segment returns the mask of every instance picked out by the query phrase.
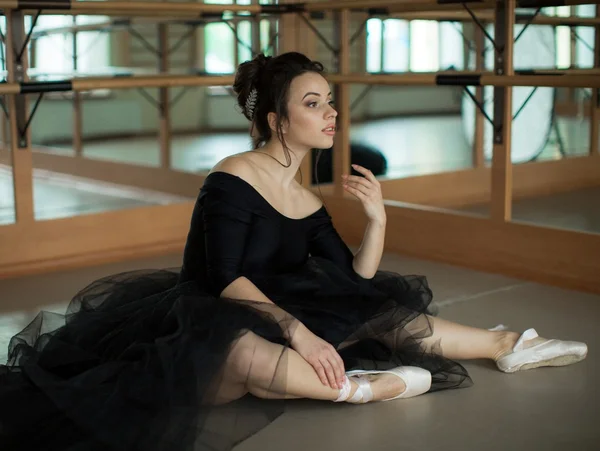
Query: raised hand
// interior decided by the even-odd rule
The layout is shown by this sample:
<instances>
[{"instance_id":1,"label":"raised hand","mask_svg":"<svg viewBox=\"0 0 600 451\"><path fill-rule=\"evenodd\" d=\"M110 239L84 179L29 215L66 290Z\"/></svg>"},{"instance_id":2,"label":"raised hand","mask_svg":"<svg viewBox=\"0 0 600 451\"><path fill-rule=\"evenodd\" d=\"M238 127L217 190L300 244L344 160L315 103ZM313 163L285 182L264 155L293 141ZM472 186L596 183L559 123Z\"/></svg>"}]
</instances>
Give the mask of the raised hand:
<instances>
[{"instance_id":1,"label":"raised hand","mask_svg":"<svg viewBox=\"0 0 600 451\"><path fill-rule=\"evenodd\" d=\"M371 171L359 165L353 164L352 167L358 172L365 176L343 175L344 189L355 196L361 201L366 214L370 221L380 223L384 223L386 218L385 210L382 197L381 187L379 182Z\"/></svg>"}]
</instances>

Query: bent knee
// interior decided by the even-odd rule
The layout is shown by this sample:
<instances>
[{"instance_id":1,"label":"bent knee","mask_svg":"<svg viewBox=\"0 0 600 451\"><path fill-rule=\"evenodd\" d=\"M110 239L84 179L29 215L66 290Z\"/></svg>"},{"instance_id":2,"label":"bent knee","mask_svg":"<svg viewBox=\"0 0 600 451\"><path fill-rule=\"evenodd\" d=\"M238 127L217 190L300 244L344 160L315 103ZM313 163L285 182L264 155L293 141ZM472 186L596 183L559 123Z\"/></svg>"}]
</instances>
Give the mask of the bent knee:
<instances>
[{"instance_id":1,"label":"bent knee","mask_svg":"<svg viewBox=\"0 0 600 451\"><path fill-rule=\"evenodd\" d=\"M251 372L260 372L272 370L272 366L278 362L281 356L282 346L273 343L257 335L251 331L247 331L242 335L231 349L228 359L228 364L229 368L235 375L237 381L244 381L249 377Z\"/></svg>"},{"instance_id":2,"label":"bent knee","mask_svg":"<svg viewBox=\"0 0 600 451\"><path fill-rule=\"evenodd\" d=\"M258 346L260 337L251 331L247 331L240 337L232 347L227 359L227 371L229 377L237 381L242 381L246 379L251 368L253 359L255 358L256 350Z\"/></svg>"}]
</instances>

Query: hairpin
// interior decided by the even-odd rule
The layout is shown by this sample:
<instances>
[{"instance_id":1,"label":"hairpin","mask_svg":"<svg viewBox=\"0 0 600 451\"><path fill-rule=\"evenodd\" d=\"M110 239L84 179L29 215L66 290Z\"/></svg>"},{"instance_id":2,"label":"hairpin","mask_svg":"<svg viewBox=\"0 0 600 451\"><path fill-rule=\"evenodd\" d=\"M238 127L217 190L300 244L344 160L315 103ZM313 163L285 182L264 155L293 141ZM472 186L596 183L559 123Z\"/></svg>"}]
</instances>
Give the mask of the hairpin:
<instances>
[{"instance_id":1,"label":"hairpin","mask_svg":"<svg viewBox=\"0 0 600 451\"><path fill-rule=\"evenodd\" d=\"M245 104L245 108L247 115L250 119L253 119L254 114L254 110L257 102L257 89L253 88L248 96L246 101Z\"/></svg>"}]
</instances>

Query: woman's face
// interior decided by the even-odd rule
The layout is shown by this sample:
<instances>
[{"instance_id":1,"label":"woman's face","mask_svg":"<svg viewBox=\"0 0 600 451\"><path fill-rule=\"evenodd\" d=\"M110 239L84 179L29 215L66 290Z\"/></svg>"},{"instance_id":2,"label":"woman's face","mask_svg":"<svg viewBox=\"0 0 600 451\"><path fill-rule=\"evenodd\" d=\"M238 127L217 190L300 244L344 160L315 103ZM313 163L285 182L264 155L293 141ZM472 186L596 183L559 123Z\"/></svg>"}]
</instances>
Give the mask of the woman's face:
<instances>
[{"instance_id":1,"label":"woman's face","mask_svg":"<svg viewBox=\"0 0 600 451\"><path fill-rule=\"evenodd\" d=\"M288 110L289 122L283 124L285 143L292 148L325 149L332 147L334 139L337 113L333 106L329 84L321 74L308 72L294 78L290 85L288 104Z\"/></svg>"}]
</instances>

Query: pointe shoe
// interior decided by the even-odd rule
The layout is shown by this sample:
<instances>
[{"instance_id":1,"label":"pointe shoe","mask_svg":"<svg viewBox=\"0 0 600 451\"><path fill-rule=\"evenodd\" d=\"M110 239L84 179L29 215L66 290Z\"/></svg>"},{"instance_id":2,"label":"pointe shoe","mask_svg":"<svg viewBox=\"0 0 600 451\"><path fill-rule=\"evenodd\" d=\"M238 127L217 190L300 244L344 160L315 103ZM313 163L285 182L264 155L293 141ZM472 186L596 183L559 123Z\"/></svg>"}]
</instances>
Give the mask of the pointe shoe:
<instances>
[{"instance_id":1,"label":"pointe shoe","mask_svg":"<svg viewBox=\"0 0 600 451\"><path fill-rule=\"evenodd\" d=\"M431 373L423 368L410 366L400 366L390 370L355 370L346 372L346 383L339 396L335 402L348 401L346 402L360 404L370 402L373 398L373 394L370 383L363 375L387 373L396 375L404 382L406 389L399 395L381 401L388 401L401 398L408 398L420 395L426 392L430 389L432 380ZM350 383L349 378L352 378L358 385L357 389L352 398L348 399L350 391Z\"/></svg>"},{"instance_id":2,"label":"pointe shoe","mask_svg":"<svg viewBox=\"0 0 600 451\"><path fill-rule=\"evenodd\" d=\"M545 366L563 366L576 363L584 359L587 354L587 346L585 343L552 339L543 341L540 343L529 347L525 347L525 342L539 337L535 329L531 328L523 333L520 337L510 353L498 359L496 363L498 368L502 371L508 373Z\"/></svg>"}]
</instances>

